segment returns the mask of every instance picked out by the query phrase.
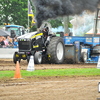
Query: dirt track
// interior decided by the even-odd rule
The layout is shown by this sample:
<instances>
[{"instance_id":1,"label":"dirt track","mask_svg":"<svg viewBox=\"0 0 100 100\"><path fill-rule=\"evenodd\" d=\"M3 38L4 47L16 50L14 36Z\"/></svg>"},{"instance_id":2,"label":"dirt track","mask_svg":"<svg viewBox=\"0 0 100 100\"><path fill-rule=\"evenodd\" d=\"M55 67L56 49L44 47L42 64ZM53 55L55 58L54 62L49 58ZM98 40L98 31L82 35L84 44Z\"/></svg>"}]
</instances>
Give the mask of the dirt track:
<instances>
[{"instance_id":1,"label":"dirt track","mask_svg":"<svg viewBox=\"0 0 100 100\"><path fill-rule=\"evenodd\" d=\"M98 98L100 98L100 93L98 93L98 82L100 82L100 76L96 77L71 77L73 78L65 77L29 77L25 79L18 80L12 79L0 80L0 100L95 100ZM69 68L95 68L97 67L96 64L63 64L59 65L51 64L42 64L40 65L35 65L35 69L46 69ZM15 70L15 65L11 60L5 59L7 60L2 59L1 61L0 59L0 70ZM24 61L20 63L21 70L24 69L26 70L27 68L27 63L28 62Z\"/></svg>"},{"instance_id":2,"label":"dirt track","mask_svg":"<svg viewBox=\"0 0 100 100\"><path fill-rule=\"evenodd\" d=\"M73 68L95 68L98 66L95 64L39 64L41 65L35 64L35 68L36 70L41 69L60 69ZM0 59L0 70L15 70L15 66L17 66L13 63L12 59ZM26 70L28 65L27 61L21 61L20 65L21 69L22 70Z\"/></svg>"},{"instance_id":3,"label":"dirt track","mask_svg":"<svg viewBox=\"0 0 100 100\"><path fill-rule=\"evenodd\" d=\"M69 78L67 77L63 78L59 78L59 77L57 78L43 79L43 78L39 80L29 79L24 80L24 79L19 82L15 80L9 80L12 82L7 81L7 83L0 84L0 100L97 100L95 99L100 98L100 93L98 93L98 90L97 85L100 80L100 77L96 78L97 77L85 78L84 77L78 78Z\"/></svg>"}]
</instances>

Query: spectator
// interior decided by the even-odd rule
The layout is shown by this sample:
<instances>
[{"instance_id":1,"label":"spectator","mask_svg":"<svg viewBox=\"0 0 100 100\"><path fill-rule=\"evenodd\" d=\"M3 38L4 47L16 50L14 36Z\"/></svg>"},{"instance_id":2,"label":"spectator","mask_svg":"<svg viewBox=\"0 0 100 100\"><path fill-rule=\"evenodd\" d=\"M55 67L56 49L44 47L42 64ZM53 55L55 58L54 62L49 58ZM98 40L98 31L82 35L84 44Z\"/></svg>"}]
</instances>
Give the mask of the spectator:
<instances>
[{"instance_id":1,"label":"spectator","mask_svg":"<svg viewBox=\"0 0 100 100\"><path fill-rule=\"evenodd\" d=\"M13 37L12 41L13 39L13 45L14 43L14 42L16 38L17 37Z\"/></svg>"},{"instance_id":2,"label":"spectator","mask_svg":"<svg viewBox=\"0 0 100 100\"><path fill-rule=\"evenodd\" d=\"M0 48L4 46L5 44L3 40L3 38L4 37L0 36Z\"/></svg>"},{"instance_id":3,"label":"spectator","mask_svg":"<svg viewBox=\"0 0 100 100\"><path fill-rule=\"evenodd\" d=\"M10 48L13 48L14 46L11 38L9 38L9 40L8 44Z\"/></svg>"},{"instance_id":4,"label":"spectator","mask_svg":"<svg viewBox=\"0 0 100 100\"><path fill-rule=\"evenodd\" d=\"M17 48L18 47L18 43L16 39L14 39L14 48Z\"/></svg>"},{"instance_id":5,"label":"spectator","mask_svg":"<svg viewBox=\"0 0 100 100\"><path fill-rule=\"evenodd\" d=\"M8 41L6 42L9 42L10 37L8 35L6 40Z\"/></svg>"},{"instance_id":6,"label":"spectator","mask_svg":"<svg viewBox=\"0 0 100 100\"><path fill-rule=\"evenodd\" d=\"M8 40L7 42L6 37L3 37L3 42L4 40L5 46L3 47L7 47L8 45Z\"/></svg>"}]
</instances>

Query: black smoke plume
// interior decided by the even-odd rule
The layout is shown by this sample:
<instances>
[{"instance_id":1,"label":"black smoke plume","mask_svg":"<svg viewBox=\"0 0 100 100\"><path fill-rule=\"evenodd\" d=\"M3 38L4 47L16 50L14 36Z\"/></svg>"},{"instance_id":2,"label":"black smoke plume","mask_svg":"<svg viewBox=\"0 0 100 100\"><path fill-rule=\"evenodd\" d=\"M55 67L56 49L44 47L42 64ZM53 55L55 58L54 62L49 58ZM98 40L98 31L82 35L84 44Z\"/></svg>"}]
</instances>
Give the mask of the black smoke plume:
<instances>
[{"instance_id":1,"label":"black smoke plume","mask_svg":"<svg viewBox=\"0 0 100 100\"><path fill-rule=\"evenodd\" d=\"M42 21L46 20L50 18L55 18L61 16L70 15L81 14L84 10L88 10L92 12L96 11L97 8L100 3L100 0L32 0L33 2L34 7L35 5L36 12L37 26L39 29L40 25L41 27Z\"/></svg>"}]
</instances>

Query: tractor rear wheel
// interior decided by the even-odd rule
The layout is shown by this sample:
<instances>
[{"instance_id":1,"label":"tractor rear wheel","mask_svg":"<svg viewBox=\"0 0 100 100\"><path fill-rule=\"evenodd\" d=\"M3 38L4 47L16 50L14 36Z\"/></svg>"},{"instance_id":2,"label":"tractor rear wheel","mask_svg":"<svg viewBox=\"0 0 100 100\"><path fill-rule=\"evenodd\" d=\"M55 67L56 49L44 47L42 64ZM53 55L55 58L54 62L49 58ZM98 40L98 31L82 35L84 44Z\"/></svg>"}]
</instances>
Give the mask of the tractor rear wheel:
<instances>
[{"instance_id":1,"label":"tractor rear wheel","mask_svg":"<svg viewBox=\"0 0 100 100\"><path fill-rule=\"evenodd\" d=\"M47 48L48 59L50 63L54 63L59 64L63 63L63 62L65 55L65 48L63 39L60 37L52 37L50 42Z\"/></svg>"}]
</instances>

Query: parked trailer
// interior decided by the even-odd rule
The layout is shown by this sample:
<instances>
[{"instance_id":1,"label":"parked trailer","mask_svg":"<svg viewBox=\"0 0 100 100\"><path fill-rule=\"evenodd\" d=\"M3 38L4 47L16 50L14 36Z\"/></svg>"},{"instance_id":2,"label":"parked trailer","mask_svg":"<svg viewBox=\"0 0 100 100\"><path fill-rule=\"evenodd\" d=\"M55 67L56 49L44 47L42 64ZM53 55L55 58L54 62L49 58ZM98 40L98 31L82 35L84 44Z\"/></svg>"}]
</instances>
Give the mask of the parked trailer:
<instances>
[{"instance_id":1,"label":"parked trailer","mask_svg":"<svg viewBox=\"0 0 100 100\"><path fill-rule=\"evenodd\" d=\"M80 61L87 63L97 63L98 61L98 60L100 53L100 37L79 37L71 36L73 37L67 36L69 37L65 37L64 41L66 46L67 46L67 49L65 49L66 55L65 54L66 60L68 58L69 60L70 56L74 55L73 59L71 59L75 62L82 62ZM75 53L72 53L72 49L74 52ZM69 47L71 48L68 48Z\"/></svg>"}]
</instances>

